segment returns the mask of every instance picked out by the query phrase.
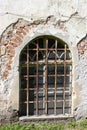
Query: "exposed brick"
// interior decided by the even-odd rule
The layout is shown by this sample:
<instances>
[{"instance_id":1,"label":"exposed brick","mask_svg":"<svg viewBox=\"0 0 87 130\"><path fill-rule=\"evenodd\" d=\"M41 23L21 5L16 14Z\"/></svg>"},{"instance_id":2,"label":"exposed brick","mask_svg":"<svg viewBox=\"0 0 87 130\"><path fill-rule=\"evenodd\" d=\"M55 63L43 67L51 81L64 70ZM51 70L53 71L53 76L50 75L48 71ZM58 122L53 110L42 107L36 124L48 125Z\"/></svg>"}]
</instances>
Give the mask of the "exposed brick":
<instances>
[{"instance_id":1,"label":"exposed brick","mask_svg":"<svg viewBox=\"0 0 87 130\"><path fill-rule=\"evenodd\" d=\"M23 29L22 32L25 36L27 33L25 29Z\"/></svg>"},{"instance_id":2,"label":"exposed brick","mask_svg":"<svg viewBox=\"0 0 87 130\"><path fill-rule=\"evenodd\" d=\"M7 49L7 54L11 57L13 57L15 55L15 51L12 45L8 45L6 49Z\"/></svg>"},{"instance_id":3,"label":"exposed brick","mask_svg":"<svg viewBox=\"0 0 87 130\"><path fill-rule=\"evenodd\" d=\"M84 55L84 57L87 57L87 51L86 53L87 49L87 42L86 38L84 39L79 43L77 47L78 47L78 52L81 54L79 55Z\"/></svg>"},{"instance_id":4,"label":"exposed brick","mask_svg":"<svg viewBox=\"0 0 87 130\"><path fill-rule=\"evenodd\" d=\"M80 45L82 47L86 46L85 45L85 41L82 41Z\"/></svg>"},{"instance_id":5,"label":"exposed brick","mask_svg":"<svg viewBox=\"0 0 87 130\"><path fill-rule=\"evenodd\" d=\"M12 37L13 35L13 33L8 33L8 38Z\"/></svg>"},{"instance_id":6,"label":"exposed brick","mask_svg":"<svg viewBox=\"0 0 87 130\"><path fill-rule=\"evenodd\" d=\"M19 20L19 21L16 25L17 28L21 27L21 28L25 26L26 22L22 20Z\"/></svg>"},{"instance_id":7,"label":"exposed brick","mask_svg":"<svg viewBox=\"0 0 87 130\"><path fill-rule=\"evenodd\" d=\"M3 74L3 79L7 79L8 75L8 71L5 71Z\"/></svg>"},{"instance_id":8,"label":"exposed brick","mask_svg":"<svg viewBox=\"0 0 87 130\"><path fill-rule=\"evenodd\" d=\"M17 41L18 45L18 46L22 43L23 39L22 41L21 36L17 36L15 37L18 42Z\"/></svg>"},{"instance_id":9,"label":"exposed brick","mask_svg":"<svg viewBox=\"0 0 87 130\"><path fill-rule=\"evenodd\" d=\"M79 53L84 54L84 50L83 49L79 49Z\"/></svg>"},{"instance_id":10,"label":"exposed brick","mask_svg":"<svg viewBox=\"0 0 87 130\"><path fill-rule=\"evenodd\" d=\"M14 48L12 44L9 43L6 47L8 49L13 49Z\"/></svg>"},{"instance_id":11,"label":"exposed brick","mask_svg":"<svg viewBox=\"0 0 87 130\"><path fill-rule=\"evenodd\" d=\"M0 56L5 55L6 51L6 47L5 46L1 46L0 49Z\"/></svg>"},{"instance_id":12,"label":"exposed brick","mask_svg":"<svg viewBox=\"0 0 87 130\"><path fill-rule=\"evenodd\" d=\"M21 32L22 33L17 33L20 38L23 39L25 35Z\"/></svg>"},{"instance_id":13,"label":"exposed brick","mask_svg":"<svg viewBox=\"0 0 87 130\"><path fill-rule=\"evenodd\" d=\"M22 40L24 36L23 34L18 32L19 33L16 33L15 37L17 37L21 39Z\"/></svg>"},{"instance_id":14,"label":"exposed brick","mask_svg":"<svg viewBox=\"0 0 87 130\"><path fill-rule=\"evenodd\" d=\"M13 38L15 39L13 39L10 41L13 46L15 47L19 46L21 42L18 41L20 40Z\"/></svg>"},{"instance_id":15,"label":"exposed brick","mask_svg":"<svg viewBox=\"0 0 87 130\"><path fill-rule=\"evenodd\" d=\"M7 65L6 69L9 70L11 70L11 65Z\"/></svg>"},{"instance_id":16,"label":"exposed brick","mask_svg":"<svg viewBox=\"0 0 87 130\"><path fill-rule=\"evenodd\" d=\"M27 33L28 33L30 29L29 26L25 26L27 27L24 27L24 29L26 32Z\"/></svg>"},{"instance_id":17,"label":"exposed brick","mask_svg":"<svg viewBox=\"0 0 87 130\"><path fill-rule=\"evenodd\" d=\"M11 64L12 62L12 58L10 58L8 64Z\"/></svg>"},{"instance_id":18,"label":"exposed brick","mask_svg":"<svg viewBox=\"0 0 87 130\"><path fill-rule=\"evenodd\" d=\"M26 31L25 32L23 28L18 28L16 34L22 37L22 38L27 34Z\"/></svg>"},{"instance_id":19,"label":"exposed brick","mask_svg":"<svg viewBox=\"0 0 87 130\"><path fill-rule=\"evenodd\" d=\"M0 45L4 45L5 41L3 39L1 40L0 41Z\"/></svg>"},{"instance_id":20,"label":"exposed brick","mask_svg":"<svg viewBox=\"0 0 87 130\"><path fill-rule=\"evenodd\" d=\"M29 30L31 30L31 29L36 27L38 25L34 25L34 24L30 26L28 26L27 22L23 20L19 20L16 24L13 25L15 26L12 25L4 32L1 40L0 43L1 47L3 44L6 48L6 52L3 54L5 54L7 58L6 60L6 64L4 64L5 68L6 68L2 73L4 79L6 79L8 76L10 69L11 71L11 66L13 59L13 58L15 55L15 47L18 47L21 43L22 45L22 42L24 38L25 34L26 36L28 32L29 34Z\"/></svg>"},{"instance_id":21,"label":"exposed brick","mask_svg":"<svg viewBox=\"0 0 87 130\"><path fill-rule=\"evenodd\" d=\"M21 33L23 29L24 28L18 28L16 31L16 33Z\"/></svg>"},{"instance_id":22,"label":"exposed brick","mask_svg":"<svg viewBox=\"0 0 87 130\"><path fill-rule=\"evenodd\" d=\"M14 57L15 53L15 51L13 50L9 50L8 53L9 58L10 57Z\"/></svg>"}]
</instances>

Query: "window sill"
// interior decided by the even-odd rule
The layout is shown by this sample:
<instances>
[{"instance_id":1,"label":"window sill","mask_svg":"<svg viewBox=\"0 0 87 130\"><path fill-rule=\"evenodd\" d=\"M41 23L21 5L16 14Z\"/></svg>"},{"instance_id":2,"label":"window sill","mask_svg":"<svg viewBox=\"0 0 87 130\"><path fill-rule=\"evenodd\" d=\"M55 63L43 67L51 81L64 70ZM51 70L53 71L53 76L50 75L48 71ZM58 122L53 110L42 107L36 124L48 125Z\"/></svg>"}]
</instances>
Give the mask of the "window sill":
<instances>
[{"instance_id":1,"label":"window sill","mask_svg":"<svg viewBox=\"0 0 87 130\"><path fill-rule=\"evenodd\" d=\"M25 116L19 117L19 119L20 121L25 120L55 120L56 119L61 120L65 120L71 118L73 118L73 115L66 114L64 115L49 115L45 116L47 115L35 116L36 115L32 116Z\"/></svg>"}]
</instances>

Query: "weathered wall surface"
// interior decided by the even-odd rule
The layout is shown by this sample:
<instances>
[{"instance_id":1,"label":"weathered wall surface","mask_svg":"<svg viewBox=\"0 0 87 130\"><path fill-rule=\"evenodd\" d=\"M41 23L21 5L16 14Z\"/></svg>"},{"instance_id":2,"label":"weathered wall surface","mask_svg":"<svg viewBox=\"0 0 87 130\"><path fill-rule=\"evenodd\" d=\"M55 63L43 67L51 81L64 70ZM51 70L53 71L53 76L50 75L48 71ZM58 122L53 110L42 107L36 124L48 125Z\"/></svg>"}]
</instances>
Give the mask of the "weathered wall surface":
<instances>
[{"instance_id":1,"label":"weathered wall surface","mask_svg":"<svg viewBox=\"0 0 87 130\"><path fill-rule=\"evenodd\" d=\"M34 38L41 35L52 35L57 37L61 39L66 43L68 44L72 54L73 66L73 74L72 95L72 114L77 118L75 119L79 119L87 115L86 108L87 110L87 93L86 95L87 87L87 36L86 38L87 30L87 13L86 9L87 5L87 0L45 0L47 1L41 0L0 0L0 64L0 73L0 105L1 115L4 115L4 119L7 119L6 113L7 113L11 116L13 116L8 113L13 112L14 112L13 109L19 110L19 56L21 51L26 44Z\"/></svg>"},{"instance_id":2,"label":"weathered wall surface","mask_svg":"<svg viewBox=\"0 0 87 130\"><path fill-rule=\"evenodd\" d=\"M58 19L67 20L70 16L76 12L78 12L79 16L84 19L76 18L78 19L75 24L75 26L82 20L82 21L87 18L87 14L86 10L87 4L87 0L61 0L63 1L59 0L45 0L47 1L41 0L24 0L26 1L22 0L18 0L20 1L14 0L0 0L0 34L5 30L7 26L8 26L12 23L16 21L17 21L18 18L23 18L29 21L34 20L32 19L37 19L45 17L45 18L51 15L54 15L58 17Z\"/></svg>"}]
</instances>

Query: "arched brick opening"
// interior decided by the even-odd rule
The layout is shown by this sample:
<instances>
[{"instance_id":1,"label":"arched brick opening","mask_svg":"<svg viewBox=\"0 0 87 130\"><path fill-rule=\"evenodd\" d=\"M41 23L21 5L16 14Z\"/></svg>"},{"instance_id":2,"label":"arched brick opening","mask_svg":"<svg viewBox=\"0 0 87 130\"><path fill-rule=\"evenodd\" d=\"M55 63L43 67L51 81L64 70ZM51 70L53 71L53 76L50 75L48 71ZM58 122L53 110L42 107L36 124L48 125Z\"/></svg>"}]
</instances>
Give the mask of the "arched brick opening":
<instances>
[{"instance_id":1,"label":"arched brick opening","mask_svg":"<svg viewBox=\"0 0 87 130\"><path fill-rule=\"evenodd\" d=\"M65 40L67 44L70 48L70 46L68 42L68 38L67 38L69 34L66 33L67 32L65 27L64 27L63 23L59 25L60 24L56 24L54 27L55 31L57 31L58 27L60 30L61 28L63 32L60 34L61 33L55 34L51 34L53 33L49 32L49 28L51 21L40 21L39 23L35 22L31 24L29 24L29 22L22 20L18 20L17 23L15 23L11 25L3 32L2 37L0 43L2 50L3 50L1 54L1 59L4 59L4 67L2 63L2 65L1 78L4 80L3 85L7 87L3 89L6 89L7 93L6 98L7 103L6 104L6 109L9 109L7 108L12 107L12 109L17 109L19 112L19 60L20 54L24 47L34 39L41 36L52 36L54 40L55 39L56 39L60 41L59 39L62 39L64 42ZM39 32L36 30L40 24L41 25L42 25L44 29L43 32L41 27L40 32ZM72 109L71 107L71 115L72 113L73 107ZM72 49L69 50L72 51ZM65 31L65 35L64 34ZM50 29L51 31L51 28ZM33 30L35 31L32 31Z\"/></svg>"},{"instance_id":2,"label":"arched brick opening","mask_svg":"<svg viewBox=\"0 0 87 130\"><path fill-rule=\"evenodd\" d=\"M20 81L20 101L19 110L20 116L33 116L38 115L36 116L45 115L67 115L65 114L71 115L72 99L72 91L71 93L72 85L72 60L71 53L66 43L57 38L52 36L45 35L36 38L31 41L25 46L21 52L20 57L20 64L19 62L20 70L20 77L19 75Z\"/></svg>"}]
</instances>

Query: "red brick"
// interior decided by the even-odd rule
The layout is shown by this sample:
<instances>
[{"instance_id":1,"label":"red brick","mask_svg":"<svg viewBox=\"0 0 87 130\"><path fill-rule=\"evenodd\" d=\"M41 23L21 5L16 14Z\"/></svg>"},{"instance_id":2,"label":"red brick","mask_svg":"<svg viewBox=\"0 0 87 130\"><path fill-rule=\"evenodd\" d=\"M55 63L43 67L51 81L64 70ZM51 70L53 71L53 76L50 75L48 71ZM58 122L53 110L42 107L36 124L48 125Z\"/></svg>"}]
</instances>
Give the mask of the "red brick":
<instances>
[{"instance_id":1,"label":"red brick","mask_svg":"<svg viewBox=\"0 0 87 130\"><path fill-rule=\"evenodd\" d=\"M78 47L79 50L81 47L81 45L79 43L77 47Z\"/></svg>"},{"instance_id":2,"label":"red brick","mask_svg":"<svg viewBox=\"0 0 87 130\"><path fill-rule=\"evenodd\" d=\"M3 39L1 40L0 41L0 45L4 45L5 41Z\"/></svg>"},{"instance_id":3,"label":"red brick","mask_svg":"<svg viewBox=\"0 0 87 130\"><path fill-rule=\"evenodd\" d=\"M27 27L24 27L24 29L26 32L27 33L28 33L30 29L29 26L25 26Z\"/></svg>"},{"instance_id":4,"label":"red brick","mask_svg":"<svg viewBox=\"0 0 87 130\"><path fill-rule=\"evenodd\" d=\"M24 35L18 32L19 33L16 33L15 37L17 37L21 39L25 38L24 37Z\"/></svg>"},{"instance_id":5,"label":"red brick","mask_svg":"<svg viewBox=\"0 0 87 130\"><path fill-rule=\"evenodd\" d=\"M19 33L20 32L15 33L18 34L16 35L22 38L20 39L23 39L25 35L21 32Z\"/></svg>"},{"instance_id":6,"label":"red brick","mask_svg":"<svg viewBox=\"0 0 87 130\"><path fill-rule=\"evenodd\" d=\"M87 40L85 40L85 44L87 44Z\"/></svg>"},{"instance_id":7,"label":"red brick","mask_svg":"<svg viewBox=\"0 0 87 130\"><path fill-rule=\"evenodd\" d=\"M82 49L77 50L80 52L78 53L84 54L84 50Z\"/></svg>"},{"instance_id":8,"label":"red brick","mask_svg":"<svg viewBox=\"0 0 87 130\"><path fill-rule=\"evenodd\" d=\"M85 41L82 41L80 44L81 47L84 47L85 45Z\"/></svg>"},{"instance_id":9,"label":"red brick","mask_svg":"<svg viewBox=\"0 0 87 130\"><path fill-rule=\"evenodd\" d=\"M8 75L8 71L5 71L3 74L3 78L6 79L7 79Z\"/></svg>"},{"instance_id":10,"label":"red brick","mask_svg":"<svg viewBox=\"0 0 87 130\"><path fill-rule=\"evenodd\" d=\"M24 36L21 34L17 34L16 33L15 38L18 42L22 42Z\"/></svg>"},{"instance_id":11,"label":"red brick","mask_svg":"<svg viewBox=\"0 0 87 130\"><path fill-rule=\"evenodd\" d=\"M13 49L14 48L12 44L10 43L5 47L8 49Z\"/></svg>"},{"instance_id":12,"label":"red brick","mask_svg":"<svg viewBox=\"0 0 87 130\"><path fill-rule=\"evenodd\" d=\"M20 43L18 39L13 39L10 41L13 46L16 47L20 45Z\"/></svg>"},{"instance_id":13,"label":"red brick","mask_svg":"<svg viewBox=\"0 0 87 130\"><path fill-rule=\"evenodd\" d=\"M8 64L11 64L12 62L12 58L10 58Z\"/></svg>"},{"instance_id":14,"label":"red brick","mask_svg":"<svg viewBox=\"0 0 87 130\"><path fill-rule=\"evenodd\" d=\"M11 65L7 65L6 69L9 70L11 70Z\"/></svg>"},{"instance_id":15,"label":"red brick","mask_svg":"<svg viewBox=\"0 0 87 130\"><path fill-rule=\"evenodd\" d=\"M25 36L27 33L25 29L23 29L22 32Z\"/></svg>"},{"instance_id":16,"label":"red brick","mask_svg":"<svg viewBox=\"0 0 87 130\"><path fill-rule=\"evenodd\" d=\"M15 55L15 51L14 48L7 48L7 53L9 57L13 57Z\"/></svg>"},{"instance_id":17,"label":"red brick","mask_svg":"<svg viewBox=\"0 0 87 130\"><path fill-rule=\"evenodd\" d=\"M14 54L12 53L8 53L9 58L15 57L14 56Z\"/></svg>"},{"instance_id":18,"label":"red brick","mask_svg":"<svg viewBox=\"0 0 87 130\"><path fill-rule=\"evenodd\" d=\"M23 29L24 28L18 28L16 32L17 33L21 33Z\"/></svg>"},{"instance_id":19,"label":"red brick","mask_svg":"<svg viewBox=\"0 0 87 130\"><path fill-rule=\"evenodd\" d=\"M15 53L15 51L14 50L10 50L8 53L8 54L10 57L14 57Z\"/></svg>"}]
</instances>

